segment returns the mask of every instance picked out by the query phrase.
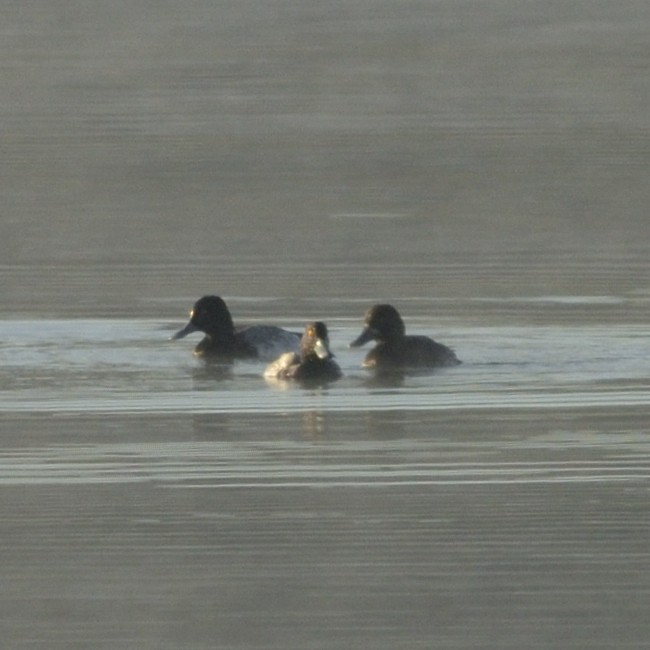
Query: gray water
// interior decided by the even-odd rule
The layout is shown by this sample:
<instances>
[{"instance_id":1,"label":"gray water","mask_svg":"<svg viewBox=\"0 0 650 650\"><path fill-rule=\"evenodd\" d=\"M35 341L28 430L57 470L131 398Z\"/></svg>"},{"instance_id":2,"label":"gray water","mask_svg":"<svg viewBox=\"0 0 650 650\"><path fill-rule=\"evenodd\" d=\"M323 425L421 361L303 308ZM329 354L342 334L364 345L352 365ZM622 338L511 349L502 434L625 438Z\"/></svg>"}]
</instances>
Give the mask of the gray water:
<instances>
[{"instance_id":1,"label":"gray water","mask_svg":"<svg viewBox=\"0 0 650 650\"><path fill-rule=\"evenodd\" d=\"M0 182L3 196L0 221L0 626L3 648L297 649L338 648L645 648L650 637L650 516L649 241L650 167L650 6L645 2L400 1L305 2L63 3L38 1L3 7L0 31ZM222 294L238 323L273 323L300 330L308 320L325 319L344 379L322 388L277 385L262 378L263 364L241 361L228 368L206 366L190 355L196 339L168 340L203 293ZM346 347L360 330L365 309L379 300L395 303L412 333L426 333L456 349L462 366L381 382L359 366L365 351Z\"/></svg>"}]
</instances>

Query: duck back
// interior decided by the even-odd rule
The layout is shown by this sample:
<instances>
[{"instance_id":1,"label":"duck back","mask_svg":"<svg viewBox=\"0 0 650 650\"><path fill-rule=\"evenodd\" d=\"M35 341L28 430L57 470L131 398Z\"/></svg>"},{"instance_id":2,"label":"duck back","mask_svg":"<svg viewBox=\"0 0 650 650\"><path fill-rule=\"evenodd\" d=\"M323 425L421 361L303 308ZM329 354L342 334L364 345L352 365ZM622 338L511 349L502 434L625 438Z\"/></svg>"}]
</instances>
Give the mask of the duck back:
<instances>
[{"instance_id":1,"label":"duck back","mask_svg":"<svg viewBox=\"0 0 650 650\"><path fill-rule=\"evenodd\" d=\"M402 337L397 340L388 342L380 342L368 353L363 364L365 367L386 368L430 368L455 366L461 363L454 351L448 347L425 336L412 335Z\"/></svg>"}]
</instances>

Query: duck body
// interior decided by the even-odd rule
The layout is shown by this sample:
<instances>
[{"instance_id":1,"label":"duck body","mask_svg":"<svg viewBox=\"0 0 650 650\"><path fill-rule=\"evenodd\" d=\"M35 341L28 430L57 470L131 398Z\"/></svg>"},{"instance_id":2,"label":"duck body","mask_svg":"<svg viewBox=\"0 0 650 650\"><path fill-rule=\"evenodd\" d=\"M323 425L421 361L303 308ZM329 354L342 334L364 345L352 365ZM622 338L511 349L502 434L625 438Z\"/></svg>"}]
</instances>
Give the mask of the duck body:
<instances>
[{"instance_id":1,"label":"duck body","mask_svg":"<svg viewBox=\"0 0 650 650\"><path fill-rule=\"evenodd\" d=\"M184 338L193 332L201 332L206 336L195 346L194 355L206 359L220 359L224 360L243 359L258 359L267 360L272 359L283 352L299 350L300 334L270 325L258 325L235 327L230 313L223 299L217 296L208 295L201 298L195 303L190 313L190 319L187 325L174 334L170 339L175 340Z\"/></svg>"},{"instance_id":2,"label":"duck body","mask_svg":"<svg viewBox=\"0 0 650 650\"><path fill-rule=\"evenodd\" d=\"M301 339L299 353L285 353L268 366L263 374L266 379L293 380L304 382L324 382L333 381L341 377L342 373L329 348L329 340L326 325L321 322L314 322L307 325Z\"/></svg>"},{"instance_id":3,"label":"duck body","mask_svg":"<svg viewBox=\"0 0 650 650\"><path fill-rule=\"evenodd\" d=\"M431 368L453 366L461 363L453 351L448 347L425 336L410 335L405 337L400 341L385 342L381 341L367 354L362 365L371 368Z\"/></svg>"},{"instance_id":4,"label":"duck body","mask_svg":"<svg viewBox=\"0 0 650 650\"><path fill-rule=\"evenodd\" d=\"M410 368L432 368L454 366L462 363L452 349L425 336L419 335L406 335L404 323L398 311L392 305L378 304L369 309L365 317L365 326L359 337L350 343L350 347L358 347L372 340L377 342L376 346L368 353L362 363L363 367L374 368L378 370L402 370Z\"/></svg>"}]
</instances>

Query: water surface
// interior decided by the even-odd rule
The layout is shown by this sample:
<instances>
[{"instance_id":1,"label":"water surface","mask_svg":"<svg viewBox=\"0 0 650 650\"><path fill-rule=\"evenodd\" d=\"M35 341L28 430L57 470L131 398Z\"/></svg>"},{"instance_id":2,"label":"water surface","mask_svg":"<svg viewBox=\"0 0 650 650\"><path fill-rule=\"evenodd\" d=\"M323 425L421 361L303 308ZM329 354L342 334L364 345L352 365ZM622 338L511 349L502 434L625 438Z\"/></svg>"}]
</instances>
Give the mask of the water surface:
<instances>
[{"instance_id":1,"label":"water surface","mask_svg":"<svg viewBox=\"0 0 650 650\"><path fill-rule=\"evenodd\" d=\"M1 26L0 122L2 207L0 221L0 615L3 649L306 650L333 648L644 649L650 636L648 382L650 144L650 4L643 0L532 3L393 0L143 3L36 1L5 6ZM306 321L326 320L344 379L318 390L268 384L256 362L209 368L191 357L192 339L169 343L196 298L209 292L224 296L237 322L270 322L301 330ZM464 364L457 368L380 382L359 367L364 350L349 350L367 308L375 302L394 302L413 333L426 333L455 348Z\"/></svg>"},{"instance_id":2,"label":"water surface","mask_svg":"<svg viewBox=\"0 0 650 650\"><path fill-rule=\"evenodd\" d=\"M463 366L382 382L358 366L364 352L345 347L359 330L343 319L331 321L331 341L346 377L328 386L312 389L269 383L260 376L264 364L242 361L224 369L191 358L192 340L169 342L170 324L149 320L76 320L1 321L0 409L3 427L0 475L3 499L2 553L5 560L6 630L18 644L66 647L83 644L206 647L267 647L269 637L292 647L394 646L406 638L412 647L485 647L487 633L494 647L550 647L558 637L569 647L641 647L646 631L645 605L650 587L648 568L650 444L646 430L650 388L645 363L647 344L640 326L453 326L442 328L439 338L458 349Z\"/></svg>"}]
</instances>

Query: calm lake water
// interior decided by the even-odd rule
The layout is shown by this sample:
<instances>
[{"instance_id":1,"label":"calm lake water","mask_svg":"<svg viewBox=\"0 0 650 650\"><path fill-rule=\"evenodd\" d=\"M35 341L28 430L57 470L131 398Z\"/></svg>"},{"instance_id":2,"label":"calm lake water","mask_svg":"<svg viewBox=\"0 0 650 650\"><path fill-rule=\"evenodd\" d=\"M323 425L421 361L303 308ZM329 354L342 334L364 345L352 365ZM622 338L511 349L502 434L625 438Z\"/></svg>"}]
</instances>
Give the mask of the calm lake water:
<instances>
[{"instance_id":1,"label":"calm lake water","mask_svg":"<svg viewBox=\"0 0 650 650\"><path fill-rule=\"evenodd\" d=\"M273 2L97 3L80 6L39 0L3 11L0 128L3 211L0 223L0 617L4 649L140 648L153 650L383 648L645 648L650 637L650 373L650 282L649 247L650 163L650 4L640 1L573 3L418 1ZM239 323L273 323L300 330L310 319L326 320L344 379L317 390L263 380L263 364L241 361L228 368L207 366L190 355L198 336L170 343L195 299L208 292L223 295ZM382 301L398 306L411 333L425 333L456 349L462 366L380 382L359 366L366 349L348 349L370 304Z\"/></svg>"}]
</instances>

